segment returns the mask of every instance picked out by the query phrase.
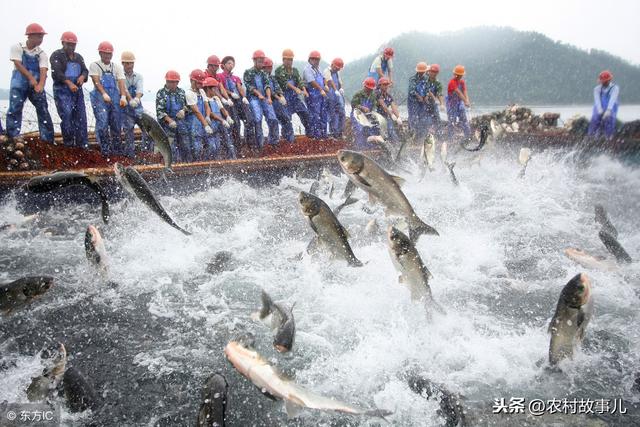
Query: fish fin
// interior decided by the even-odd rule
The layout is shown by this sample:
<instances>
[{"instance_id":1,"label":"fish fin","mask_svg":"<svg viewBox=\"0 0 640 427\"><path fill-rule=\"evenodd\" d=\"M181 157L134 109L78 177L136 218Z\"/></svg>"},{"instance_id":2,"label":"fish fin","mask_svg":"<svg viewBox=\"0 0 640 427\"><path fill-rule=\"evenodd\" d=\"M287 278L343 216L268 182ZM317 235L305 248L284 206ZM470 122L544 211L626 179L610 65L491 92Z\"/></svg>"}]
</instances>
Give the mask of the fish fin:
<instances>
[{"instance_id":1,"label":"fish fin","mask_svg":"<svg viewBox=\"0 0 640 427\"><path fill-rule=\"evenodd\" d=\"M296 404L290 400L285 400L284 404L285 406L285 410L289 419L299 416L303 409L304 408Z\"/></svg>"},{"instance_id":2,"label":"fish fin","mask_svg":"<svg viewBox=\"0 0 640 427\"><path fill-rule=\"evenodd\" d=\"M354 257L354 258L349 260L348 263L350 266L355 267L362 267L364 264L358 259Z\"/></svg>"},{"instance_id":3,"label":"fish fin","mask_svg":"<svg viewBox=\"0 0 640 427\"><path fill-rule=\"evenodd\" d=\"M406 182L406 179L403 178L398 176L392 175L390 175L393 180L397 183L399 187L403 186Z\"/></svg>"},{"instance_id":4,"label":"fish fin","mask_svg":"<svg viewBox=\"0 0 640 427\"><path fill-rule=\"evenodd\" d=\"M178 226L176 226L176 230L177 229L185 235L188 236L192 235L192 233L186 230L185 230Z\"/></svg>"},{"instance_id":5,"label":"fish fin","mask_svg":"<svg viewBox=\"0 0 640 427\"><path fill-rule=\"evenodd\" d=\"M370 183L364 179L364 178L357 174L353 174L352 176L354 180L355 180L362 185L368 188L370 188L372 187Z\"/></svg>"},{"instance_id":6,"label":"fish fin","mask_svg":"<svg viewBox=\"0 0 640 427\"><path fill-rule=\"evenodd\" d=\"M316 234L307 246L306 251L308 254L312 254L318 251L318 249L320 242L318 237Z\"/></svg>"},{"instance_id":7,"label":"fish fin","mask_svg":"<svg viewBox=\"0 0 640 427\"><path fill-rule=\"evenodd\" d=\"M388 410L379 409L375 409L373 410L368 410L363 412L362 415L367 416L373 417L377 417L382 419L388 423L389 422L385 417L393 414L393 412Z\"/></svg>"},{"instance_id":8,"label":"fish fin","mask_svg":"<svg viewBox=\"0 0 640 427\"><path fill-rule=\"evenodd\" d=\"M276 401L280 400L279 399L270 393L263 389L258 388L263 395L271 400Z\"/></svg>"},{"instance_id":9,"label":"fish fin","mask_svg":"<svg viewBox=\"0 0 640 427\"><path fill-rule=\"evenodd\" d=\"M102 208L101 213L102 211L102 218L104 223L107 224L109 223L110 215L110 210L108 202L106 198L102 198L101 200Z\"/></svg>"},{"instance_id":10,"label":"fish fin","mask_svg":"<svg viewBox=\"0 0 640 427\"><path fill-rule=\"evenodd\" d=\"M320 185L318 181L314 181L311 185L309 191L310 194L315 195L317 196L317 192Z\"/></svg>"},{"instance_id":11,"label":"fish fin","mask_svg":"<svg viewBox=\"0 0 640 427\"><path fill-rule=\"evenodd\" d=\"M429 234L439 236L438 231L418 218L416 217L417 220L415 226L409 226L409 237L411 242L415 244L420 236L420 235L425 234Z\"/></svg>"},{"instance_id":12,"label":"fish fin","mask_svg":"<svg viewBox=\"0 0 640 427\"><path fill-rule=\"evenodd\" d=\"M263 289L261 293L261 297L262 305L260 312L258 313L259 319L263 319L273 312L273 309L274 305L273 301L266 291Z\"/></svg>"},{"instance_id":13,"label":"fish fin","mask_svg":"<svg viewBox=\"0 0 640 427\"><path fill-rule=\"evenodd\" d=\"M333 214L337 216L343 208L355 203L359 200L350 196L342 203L335 208L334 207Z\"/></svg>"},{"instance_id":14,"label":"fish fin","mask_svg":"<svg viewBox=\"0 0 640 427\"><path fill-rule=\"evenodd\" d=\"M331 199L333 197L334 189L334 185L332 182L331 185L328 196Z\"/></svg>"}]
</instances>

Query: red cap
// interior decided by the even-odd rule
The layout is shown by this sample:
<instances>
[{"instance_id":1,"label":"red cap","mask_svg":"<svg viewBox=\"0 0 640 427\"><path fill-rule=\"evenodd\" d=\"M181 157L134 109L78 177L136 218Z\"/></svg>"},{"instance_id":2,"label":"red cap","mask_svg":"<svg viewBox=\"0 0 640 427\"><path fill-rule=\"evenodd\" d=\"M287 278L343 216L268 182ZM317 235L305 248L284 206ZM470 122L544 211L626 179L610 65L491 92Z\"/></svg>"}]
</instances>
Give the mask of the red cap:
<instances>
[{"instance_id":1,"label":"red cap","mask_svg":"<svg viewBox=\"0 0 640 427\"><path fill-rule=\"evenodd\" d=\"M436 72L434 73L439 73L440 71L440 66L437 64L431 64L429 68L429 71Z\"/></svg>"},{"instance_id":2,"label":"red cap","mask_svg":"<svg viewBox=\"0 0 640 427\"><path fill-rule=\"evenodd\" d=\"M334 60L333 58L332 65L335 67L341 69L344 67L344 61L340 58L335 58Z\"/></svg>"},{"instance_id":3,"label":"red cap","mask_svg":"<svg viewBox=\"0 0 640 427\"><path fill-rule=\"evenodd\" d=\"M375 79L371 77L367 77L363 82L363 86L366 88L371 89L375 89L376 85Z\"/></svg>"},{"instance_id":4,"label":"red cap","mask_svg":"<svg viewBox=\"0 0 640 427\"><path fill-rule=\"evenodd\" d=\"M266 58L264 57L266 56L265 53L261 50L257 50L253 52L252 59Z\"/></svg>"},{"instance_id":5,"label":"red cap","mask_svg":"<svg viewBox=\"0 0 640 427\"><path fill-rule=\"evenodd\" d=\"M194 80L201 83L205 80L206 76L206 75L202 70L198 69L194 69L190 74L189 76L191 80Z\"/></svg>"},{"instance_id":6,"label":"red cap","mask_svg":"<svg viewBox=\"0 0 640 427\"><path fill-rule=\"evenodd\" d=\"M311 59L321 59L321 56L319 51L313 50L315 51L311 51L308 58Z\"/></svg>"},{"instance_id":7,"label":"red cap","mask_svg":"<svg viewBox=\"0 0 640 427\"><path fill-rule=\"evenodd\" d=\"M62 34L61 39L62 42L72 43L77 44L78 40L76 35L72 32L71 31L67 31Z\"/></svg>"},{"instance_id":8,"label":"red cap","mask_svg":"<svg viewBox=\"0 0 640 427\"><path fill-rule=\"evenodd\" d=\"M30 23L26 28L25 35L40 34L47 34L44 29L40 24L34 23Z\"/></svg>"},{"instance_id":9,"label":"red cap","mask_svg":"<svg viewBox=\"0 0 640 427\"><path fill-rule=\"evenodd\" d=\"M266 57L265 56L263 63L263 68L272 68L273 66L273 62L270 58Z\"/></svg>"},{"instance_id":10,"label":"red cap","mask_svg":"<svg viewBox=\"0 0 640 427\"><path fill-rule=\"evenodd\" d=\"M381 77L378 82L379 87L380 86L385 85L389 85L390 83L389 79L385 77Z\"/></svg>"},{"instance_id":11,"label":"red cap","mask_svg":"<svg viewBox=\"0 0 640 427\"><path fill-rule=\"evenodd\" d=\"M216 55L212 55L208 57L207 62L208 65L215 65L219 66L220 64L220 60Z\"/></svg>"},{"instance_id":12,"label":"red cap","mask_svg":"<svg viewBox=\"0 0 640 427\"><path fill-rule=\"evenodd\" d=\"M600 82L604 83L609 81L612 80L613 76L613 74L608 70L604 70L599 74L599 78Z\"/></svg>"},{"instance_id":13,"label":"red cap","mask_svg":"<svg viewBox=\"0 0 640 427\"><path fill-rule=\"evenodd\" d=\"M179 73L173 70L169 70L166 74L165 76L165 80L168 81L180 81L180 77Z\"/></svg>"},{"instance_id":14,"label":"red cap","mask_svg":"<svg viewBox=\"0 0 640 427\"><path fill-rule=\"evenodd\" d=\"M388 47L384 49L383 53L385 56L392 57L394 56L394 49L390 47Z\"/></svg>"},{"instance_id":15,"label":"red cap","mask_svg":"<svg viewBox=\"0 0 640 427\"><path fill-rule=\"evenodd\" d=\"M219 86L219 82L216 79L212 77L206 77L203 82L203 87L215 87Z\"/></svg>"},{"instance_id":16,"label":"red cap","mask_svg":"<svg viewBox=\"0 0 640 427\"><path fill-rule=\"evenodd\" d=\"M98 47L98 52L113 53L114 49L112 44L111 43L107 41L104 41L100 43Z\"/></svg>"}]
</instances>

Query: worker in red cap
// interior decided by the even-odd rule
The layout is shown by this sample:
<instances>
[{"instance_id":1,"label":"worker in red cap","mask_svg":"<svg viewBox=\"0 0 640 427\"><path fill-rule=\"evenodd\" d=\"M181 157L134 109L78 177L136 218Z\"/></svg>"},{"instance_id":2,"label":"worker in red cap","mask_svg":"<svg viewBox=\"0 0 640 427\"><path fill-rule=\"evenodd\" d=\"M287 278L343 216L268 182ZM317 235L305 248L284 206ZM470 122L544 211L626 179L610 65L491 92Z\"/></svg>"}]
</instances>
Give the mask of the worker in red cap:
<instances>
[{"instance_id":1,"label":"worker in red cap","mask_svg":"<svg viewBox=\"0 0 640 427\"><path fill-rule=\"evenodd\" d=\"M295 141L295 137L291 119L291 115L287 109L288 102L280 85L276 78L272 73L273 67L273 61L269 58L265 58L263 65L263 69L269 77L274 101L273 106L276 116L280 124L282 137L288 142L292 143Z\"/></svg>"},{"instance_id":2,"label":"worker in red cap","mask_svg":"<svg viewBox=\"0 0 640 427\"><path fill-rule=\"evenodd\" d=\"M393 84L393 64L394 50L390 47L386 47L380 54L375 57L371 65L369 70L368 77L372 78L377 82L382 77L386 76L390 82L390 84Z\"/></svg>"},{"instance_id":3,"label":"worker in red cap","mask_svg":"<svg viewBox=\"0 0 640 427\"><path fill-rule=\"evenodd\" d=\"M205 156L204 150L206 146L207 140L215 133L206 118L210 115L210 108L207 101L207 96L203 89L203 86L206 75L201 69L195 69L189 74L191 87L185 93L187 108L187 124L189 129L190 141L190 155L184 160L188 162L204 160Z\"/></svg>"},{"instance_id":4,"label":"worker in red cap","mask_svg":"<svg viewBox=\"0 0 640 427\"><path fill-rule=\"evenodd\" d=\"M322 72L320 71L319 67L321 56L319 52L314 50L310 52L308 59L308 64L303 73L303 78L306 84L306 88L309 95L307 102L307 106L309 111L309 125L310 129L307 130L307 137L318 139L325 139L327 136L327 121L325 104L326 102L328 88Z\"/></svg>"},{"instance_id":5,"label":"worker in red cap","mask_svg":"<svg viewBox=\"0 0 640 427\"><path fill-rule=\"evenodd\" d=\"M380 130L376 123L370 123L369 118L377 105L377 100L375 91L376 85L375 79L371 77L367 77L363 82L363 88L359 91L355 93L351 101L351 122L355 143L358 148L363 148L370 147L366 140L370 136L380 134Z\"/></svg>"},{"instance_id":6,"label":"worker in red cap","mask_svg":"<svg viewBox=\"0 0 640 427\"><path fill-rule=\"evenodd\" d=\"M421 143L427 135L428 129L427 119L428 81L427 71L429 70L429 66L426 62L422 61L417 63L415 70L415 74L409 78L407 103L408 115L408 125L413 134L415 140Z\"/></svg>"},{"instance_id":7,"label":"worker in red cap","mask_svg":"<svg viewBox=\"0 0 640 427\"><path fill-rule=\"evenodd\" d=\"M334 58L331 63L324 71L324 78L329 89L326 106L326 115L329 131L329 136L336 139L341 139L343 135L345 118L345 105L343 83L340 73L344 66L344 61L340 58Z\"/></svg>"},{"instance_id":8,"label":"worker in red cap","mask_svg":"<svg viewBox=\"0 0 640 427\"><path fill-rule=\"evenodd\" d=\"M210 160L221 158L220 153L221 145L224 145L227 153L227 158L232 159L237 158L235 147L231 138L229 131L233 121L224 107L219 89L221 85L215 78L208 76L204 79L203 86L209 107L209 114L206 118L214 132L212 136L207 139L206 158Z\"/></svg>"},{"instance_id":9,"label":"worker in red cap","mask_svg":"<svg viewBox=\"0 0 640 427\"><path fill-rule=\"evenodd\" d=\"M178 87L180 79L179 73L173 70L169 70L165 75L165 86L156 93L156 113L157 119L167 134L170 139L173 157L175 162L184 162L191 158L189 128L188 130L186 118L186 100L185 91Z\"/></svg>"},{"instance_id":10,"label":"worker in red cap","mask_svg":"<svg viewBox=\"0 0 640 427\"><path fill-rule=\"evenodd\" d=\"M20 134L22 122L22 114L25 100L29 99L36 109L40 137L41 141L53 142L54 130L48 107L46 95L44 89L49 63L47 54L40 48L45 34L44 28L35 22L27 26L25 33L27 37L26 42L13 45L10 50L10 59L14 65L10 86L9 108L7 112L6 120L7 136L13 139Z\"/></svg>"},{"instance_id":11,"label":"worker in red cap","mask_svg":"<svg viewBox=\"0 0 640 427\"><path fill-rule=\"evenodd\" d=\"M243 78L250 104L253 116L253 126L255 138L254 148L262 149L264 142L262 126L262 118L265 117L269 128L269 143L273 145L277 144L279 135L278 120L273 109L272 92L269 76L262 69L264 60L266 56L262 50L257 50L251 55L255 66L245 71Z\"/></svg>"},{"instance_id":12,"label":"worker in red cap","mask_svg":"<svg viewBox=\"0 0 640 427\"><path fill-rule=\"evenodd\" d=\"M608 70L603 70L598 77L599 83L594 89L594 105L591 119L588 131L588 136L598 136L602 134L608 139L613 139L616 129L616 120L618 108L619 87L613 81L613 74Z\"/></svg>"},{"instance_id":13,"label":"worker in red cap","mask_svg":"<svg viewBox=\"0 0 640 427\"><path fill-rule=\"evenodd\" d=\"M400 142L399 131L402 125L402 122L397 104L395 103L394 99L389 90L390 86L390 81L385 77L381 77L378 81L376 92L377 103L376 107L376 111L386 119L387 131L388 139L393 142L396 143Z\"/></svg>"},{"instance_id":14,"label":"worker in red cap","mask_svg":"<svg viewBox=\"0 0 640 427\"><path fill-rule=\"evenodd\" d=\"M66 146L88 148L87 125L86 111L82 86L88 79L88 72L83 57L75 51L78 40L76 35L72 31L67 31L62 34L61 39L62 48L53 52L50 59L52 74L54 99L58 114L61 120L61 130L63 141Z\"/></svg>"},{"instance_id":15,"label":"worker in red cap","mask_svg":"<svg viewBox=\"0 0 640 427\"><path fill-rule=\"evenodd\" d=\"M205 72L207 77L211 77L215 79L220 83L220 76L219 70L221 65L221 61L217 55L210 55L207 59L207 66ZM228 94L224 85L218 85L216 89L220 94L220 98L222 103L227 107L234 105L230 98L230 95Z\"/></svg>"},{"instance_id":16,"label":"worker in red cap","mask_svg":"<svg viewBox=\"0 0 640 427\"><path fill-rule=\"evenodd\" d=\"M241 122L244 127L244 134L246 142L254 141L253 130L253 114L250 108L250 104L246 96L246 92L241 79L232 72L235 67L235 58L232 56L226 56L221 60L222 72L217 74L217 79L229 95L233 103L233 107L229 106L228 110L234 122L231 128L231 134L237 153L239 153L242 143Z\"/></svg>"},{"instance_id":17,"label":"worker in red cap","mask_svg":"<svg viewBox=\"0 0 640 427\"><path fill-rule=\"evenodd\" d=\"M286 109L290 117L290 122L293 114L297 114L305 130L305 134L309 135L310 129L308 108L304 101L309 95L306 89L305 84L298 69L293 66L294 54L292 50L287 48L282 51L282 65L278 66L275 71L275 77L283 92L287 102ZM283 130L283 138L290 140L287 130Z\"/></svg>"},{"instance_id":18,"label":"worker in red cap","mask_svg":"<svg viewBox=\"0 0 640 427\"><path fill-rule=\"evenodd\" d=\"M112 155L125 155L121 140L121 109L127 105L126 89L124 85L125 77L122 66L112 61L114 46L108 41L104 41L99 44L98 49L100 60L90 64L89 73L94 85L94 90L89 94L95 119L95 131L103 156L108 157ZM129 155L133 154L129 151Z\"/></svg>"},{"instance_id":19,"label":"worker in red cap","mask_svg":"<svg viewBox=\"0 0 640 427\"><path fill-rule=\"evenodd\" d=\"M470 102L467 90L466 83L463 79L465 72L465 68L461 65L457 65L453 70L453 76L448 85L448 92L446 100L446 106L448 118L448 136L450 140L453 138L453 131L456 126L460 126L463 131L465 139L469 139L471 135L471 131L466 113L465 107L470 107Z\"/></svg>"}]
</instances>

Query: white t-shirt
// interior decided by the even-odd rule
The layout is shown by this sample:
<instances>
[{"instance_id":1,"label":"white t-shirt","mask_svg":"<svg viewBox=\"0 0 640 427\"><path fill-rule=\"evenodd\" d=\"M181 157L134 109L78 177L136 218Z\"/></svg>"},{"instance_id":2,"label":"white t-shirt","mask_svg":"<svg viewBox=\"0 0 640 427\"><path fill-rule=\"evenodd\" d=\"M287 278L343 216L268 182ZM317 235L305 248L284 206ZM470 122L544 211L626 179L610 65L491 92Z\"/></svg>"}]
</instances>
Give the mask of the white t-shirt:
<instances>
[{"instance_id":1,"label":"white t-shirt","mask_svg":"<svg viewBox=\"0 0 640 427\"><path fill-rule=\"evenodd\" d=\"M197 105L197 101L198 93L193 90L193 89L190 88L185 91L186 104L189 106ZM202 96L204 102L207 102L208 98L205 93L203 89L199 89L199 95Z\"/></svg>"},{"instance_id":2,"label":"white t-shirt","mask_svg":"<svg viewBox=\"0 0 640 427\"><path fill-rule=\"evenodd\" d=\"M377 55L372 63L372 64L369 71L373 73L374 73L378 70L377 69L382 67L382 55ZM393 70L393 62L392 58L389 58L387 62L388 68L388 70Z\"/></svg>"},{"instance_id":3,"label":"white t-shirt","mask_svg":"<svg viewBox=\"0 0 640 427\"><path fill-rule=\"evenodd\" d=\"M39 68L49 68L49 62L48 55L38 46L31 50L27 49L26 43L19 43L10 47L10 61L17 60L22 61L22 56L23 52L32 57L39 55Z\"/></svg>"},{"instance_id":4,"label":"white t-shirt","mask_svg":"<svg viewBox=\"0 0 640 427\"><path fill-rule=\"evenodd\" d=\"M332 78L331 65L324 70L323 75L326 82L333 81ZM340 72L337 73L340 87L343 87L343 83L342 78Z\"/></svg>"},{"instance_id":5,"label":"white t-shirt","mask_svg":"<svg viewBox=\"0 0 640 427\"><path fill-rule=\"evenodd\" d=\"M124 80L125 78L124 71L121 65L110 61L110 64L106 64L101 61L97 61L90 64L89 69L89 75L92 76L102 77L103 71L109 71L114 75L116 80Z\"/></svg>"}]
</instances>

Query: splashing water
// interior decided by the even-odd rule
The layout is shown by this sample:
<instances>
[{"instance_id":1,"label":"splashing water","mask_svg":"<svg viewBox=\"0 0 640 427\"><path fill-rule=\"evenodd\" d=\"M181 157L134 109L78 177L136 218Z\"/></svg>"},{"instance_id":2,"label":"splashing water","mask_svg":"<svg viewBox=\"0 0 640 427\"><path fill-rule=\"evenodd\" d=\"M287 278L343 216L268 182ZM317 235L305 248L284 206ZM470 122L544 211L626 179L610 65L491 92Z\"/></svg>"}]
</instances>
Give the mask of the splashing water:
<instances>
[{"instance_id":1,"label":"splashing water","mask_svg":"<svg viewBox=\"0 0 640 427\"><path fill-rule=\"evenodd\" d=\"M482 159L480 165L459 159L456 171L461 186L453 186L443 165L420 182L417 169L403 189L420 217L439 231L440 237L423 236L416 247L434 277L430 282L435 300L447 311L428 322L420 305L411 303L408 290L398 283L383 234L368 237L364 227L373 218L386 224L381 208L366 214L362 202L345 208L338 218L350 232L353 251L367 265L352 269L345 262L296 256L304 250L313 233L300 213L295 188L309 190L312 179L283 178L278 186L255 188L229 178L220 186L193 195L159 197L175 220L195 233L189 238L170 228L138 202L116 202L110 226L102 225L94 209L82 204L44 212L37 223L0 236L0 282L26 275L49 274L58 279L50 291L27 308L0 319L1 369L0 401L24 402L30 378L42 369L36 354L45 344L60 341L103 398L108 409L94 416L110 425L187 425L195 420L201 388L210 372L222 371L230 382L228 425L282 425L288 422L281 403L268 400L225 361L222 350L230 339L247 331L255 334L257 351L308 389L361 406L391 409L390 425L444 425L437 413L438 405L413 393L400 375L408 364L418 364L430 379L461 395L470 417L484 413L484 426L497 424L500 416L490 414L494 399L516 397L551 399L575 398L624 399L629 418L600 417L625 426L639 421L638 394L631 390L640 362L638 262L614 272L586 271L563 256L563 248L576 245L593 254L607 255L597 236L593 203L604 204L620 235L620 242L635 260L640 257L637 211L640 194L640 169L603 156L584 163L565 153L547 151L534 157L523 180L517 178L520 167L515 154ZM563 373L549 373L538 363L547 359L549 339L546 329L564 283L581 270L591 276L596 309L582 348L573 359L561 363ZM292 354L276 354L269 329L249 317L260 306L260 288L294 306L297 336ZM84 231L90 222L100 226L110 257L111 286L101 282L86 261L83 246ZM307 411L289 425L379 425L380 421ZM205 273L207 262L220 250L232 251L240 267L214 276ZM2 222L21 219L11 198L0 207ZM333 208L342 201L321 192L320 196ZM336 195L340 194L347 178L335 176Z\"/></svg>"}]
</instances>

